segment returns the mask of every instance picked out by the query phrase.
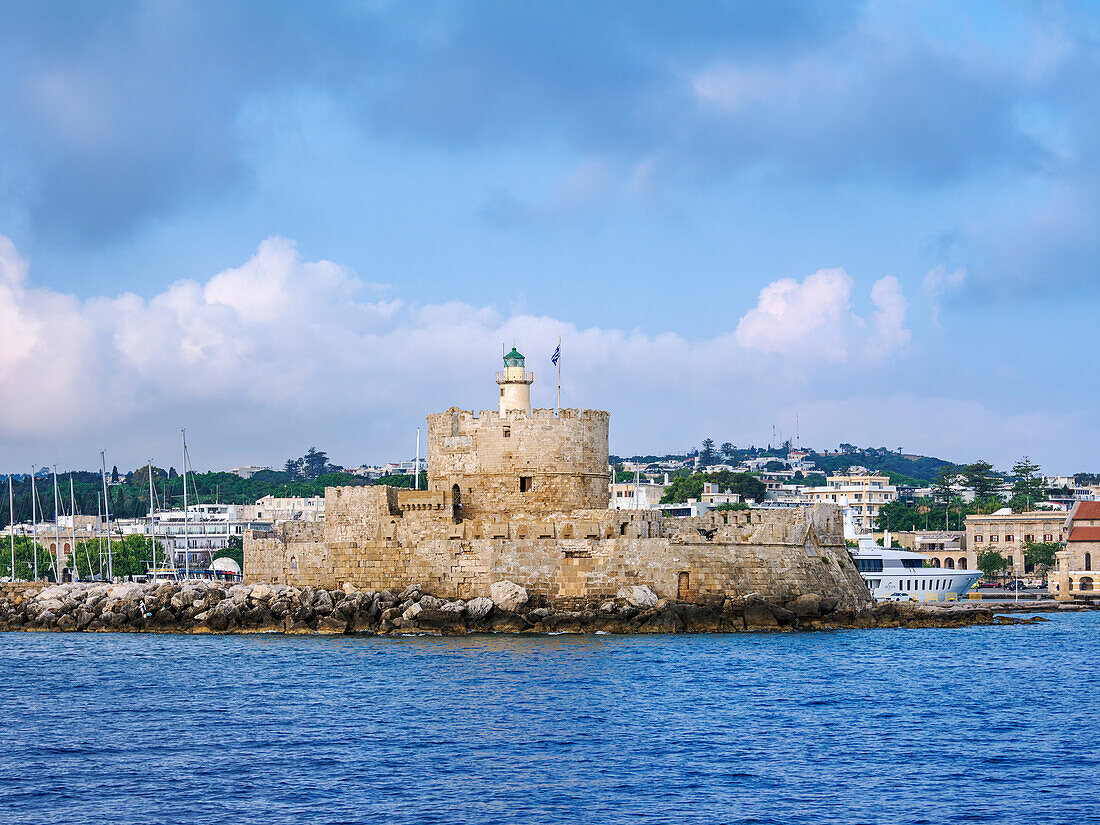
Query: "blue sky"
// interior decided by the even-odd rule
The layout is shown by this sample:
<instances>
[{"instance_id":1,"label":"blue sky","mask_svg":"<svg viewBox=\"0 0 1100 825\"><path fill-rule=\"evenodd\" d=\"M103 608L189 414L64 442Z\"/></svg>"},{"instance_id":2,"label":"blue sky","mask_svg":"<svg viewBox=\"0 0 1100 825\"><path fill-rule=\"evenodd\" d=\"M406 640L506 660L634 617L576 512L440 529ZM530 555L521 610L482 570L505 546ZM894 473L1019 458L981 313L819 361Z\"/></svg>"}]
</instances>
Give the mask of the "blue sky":
<instances>
[{"instance_id":1,"label":"blue sky","mask_svg":"<svg viewBox=\"0 0 1100 825\"><path fill-rule=\"evenodd\" d=\"M969 460L984 457L1003 467L1027 453L1053 473L1099 468L1095 325L1100 303L1100 124L1097 117L1100 17L1089 3L836 2L800 3L35 3L0 7L0 386L0 446L5 462L93 465L102 446L122 464L170 463L179 426L189 427L197 466L281 462L315 444L346 464L405 457L424 413L449 406L490 408L500 343L517 343L536 372L535 403L553 405L553 377L547 358L562 335L565 401L612 410L613 452L682 450L705 438L766 444L774 425L818 448L845 441Z\"/></svg>"}]
</instances>

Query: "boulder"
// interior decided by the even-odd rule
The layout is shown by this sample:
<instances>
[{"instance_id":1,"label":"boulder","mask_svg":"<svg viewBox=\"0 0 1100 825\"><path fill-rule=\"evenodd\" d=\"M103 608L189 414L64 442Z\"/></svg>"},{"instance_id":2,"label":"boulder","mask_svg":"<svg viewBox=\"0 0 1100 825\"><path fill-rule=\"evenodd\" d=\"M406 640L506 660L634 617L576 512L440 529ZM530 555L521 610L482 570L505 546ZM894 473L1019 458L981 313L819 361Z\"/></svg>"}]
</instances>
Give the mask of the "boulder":
<instances>
[{"instance_id":1,"label":"boulder","mask_svg":"<svg viewBox=\"0 0 1100 825\"><path fill-rule=\"evenodd\" d=\"M614 600L607 600L600 604L599 608L599 612L603 614L615 614L617 605Z\"/></svg>"},{"instance_id":2,"label":"boulder","mask_svg":"<svg viewBox=\"0 0 1100 825\"><path fill-rule=\"evenodd\" d=\"M333 611L335 605L331 595L325 590L318 590L315 595L312 606L313 611L317 614L323 616L330 615Z\"/></svg>"},{"instance_id":3,"label":"boulder","mask_svg":"<svg viewBox=\"0 0 1100 825\"><path fill-rule=\"evenodd\" d=\"M422 595L418 603L423 609L440 609L444 603L444 600L428 595Z\"/></svg>"},{"instance_id":4,"label":"boulder","mask_svg":"<svg viewBox=\"0 0 1100 825\"><path fill-rule=\"evenodd\" d=\"M818 594L812 593L802 594L789 605L789 609L799 618L816 618L822 615L823 611L821 598Z\"/></svg>"},{"instance_id":5,"label":"boulder","mask_svg":"<svg viewBox=\"0 0 1100 825\"><path fill-rule=\"evenodd\" d=\"M753 601L745 606L743 614L746 627L750 629L774 628L778 628L779 622L767 603L757 601Z\"/></svg>"},{"instance_id":6,"label":"boulder","mask_svg":"<svg viewBox=\"0 0 1100 825\"><path fill-rule=\"evenodd\" d=\"M353 583L349 582L344 582L341 586L341 588L345 594L350 595L359 592L359 590Z\"/></svg>"},{"instance_id":7,"label":"boulder","mask_svg":"<svg viewBox=\"0 0 1100 825\"><path fill-rule=\"evenodd\" d=\"M617 597L624 600L632 606L642 609L647 609L657 605L658 598L651 588L645 585L637 585L633 586L625 586L619 589Z\"/></svg>"},{"instance_id":8,"label":"boulder","mask_svg":"<svg viewBox=\"0 0 1100 825\"><path fill-rule=\"evenodd\" d=\"M401 616L404 621L409 621L416 620L422 611L423 609L419 603L414 602L412 605L405 609Z\"/></svg>"},{"instance_id":9,"label":"boulder","mask_svg":"<svg viewBox=\"0 0 1100 825\"><path fill-rule=\"evenodd\" d=\"M451 611L447 611L440 609L430 608L421 610L416 617L416 623L418 627L439 630L446 633L465 633L465 626L461 614Z\"/></svg>"},{"instance_id":10,"label":"boulder","mask_svg":"<svg viewBox=\"0 0 1100 825\"><path fill-rule=\"evenodd\" d=\"M252 585L250 592L251 598L258 601L264 600L265 601L271 599L275 594L271 587L263 583L259 583Z\"/></svg>"},{"instance_id":11,"label":"boulder","mask_svg":"<svg viewBox=\"0 0 1100 825\"><path fill-rule=\"evenodd\" d=\"M321 634L342 634L346 631L347 623L332 617L323 617L317 621L317 632Z\"/></svg>"},{"instance_id":12,"label":"boulder","mask_svg":"<svg viewBox=\"0 0 1100 825\"><path fill-rule=\"evenodd\" d=\"M490 584L490 598L494 606L504 611L513 612L528 601L528 595L525 588L511 581L503 580Z\"/></svg>"},{"instance_id":13,"label":"boulder","mask_svg":"<svg viewBox=\"0 0 1100 825\"><path fill-rule=\"evenodd\" d=\"M400 601L404 602L405 600L419 601L423 591L422 585L418 584L413 584L405 588L400 595Z\"/></svg>"},{"instance_id":14,"label":"boulder","mask_svg":"<svg viewBox=\"0 0 1100 825\"><path fill-rule=\"evenodd\" d=\"M479 620L485 618L494 607L494 603L491 599L484 597L479 597L466 602L466 613L467 617L473 620Z\"/></svg>"},{"instance_id":15,"label":"boulder","mask_svg":"<svg viewBox=\"0 0 1100 825\"><path fill-rule=\"evenodd\" d=\"M459 600L457 601L446 602L439 608L442 610L448 612L452 612L457 614L461 614L465 612L466 606L465 602Z\"/></svg>"}]
</instances>

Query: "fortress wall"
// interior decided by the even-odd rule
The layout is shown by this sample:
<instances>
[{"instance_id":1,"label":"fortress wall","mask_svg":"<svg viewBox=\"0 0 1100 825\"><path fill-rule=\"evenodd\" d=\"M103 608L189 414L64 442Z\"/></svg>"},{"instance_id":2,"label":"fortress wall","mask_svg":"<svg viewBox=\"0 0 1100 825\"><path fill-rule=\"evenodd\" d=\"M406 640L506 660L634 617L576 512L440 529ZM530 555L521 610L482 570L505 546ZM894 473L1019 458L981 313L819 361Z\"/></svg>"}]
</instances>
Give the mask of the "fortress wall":
<instances>
[{"instance_id":1,"label":"fortress wall","mask_svg":"<svg viewBox=\"0 0 1100 825\"><path fill-rule=\"evenodd\" d=\"M476 417L473 412L452 408L446 412L428 415L429 488L449 492L456 483L460 486L463 516L474 517L485 514L518 512L544 513L582 508L607 508L609 414L603 411L563 409L556 418L552 410L535 410L531 413L483 411ZM531 479L530 490L521 490L520 477Z\"/></svg>"},{"instance_id":2,"label":"fortress wall","mask_svg":"<svg viewBox=\"0 0 1100 825\"><path fill-rule=\"evenodd\" d=\"M511 580L557 603L590 603L614 596L623 585L646 584L663 598L697 601L752 595L781 603L809 592L838 598L845 608L867 604L869 595L844 544L838 508L825 504L801 510L735 511L725 515L713 514L697 519L664 519L647 511L624 516L613 511L585 511L548 518L487 519L467 520L460 524L423 517L399 518L381 525L374 536L322 547L309 532L246 541L246 568L252 576L254 554L273 557L267 570L284 569L283 578L264 578L290 584L334 587L348 581L363 589L399 591L409 584L419 583L436 596L454 599L486 595L492 581ZM291 569L290 558L298 559L297 569ZM307 566L301 560L316 556Z\"/></svg>"}]
</instances>

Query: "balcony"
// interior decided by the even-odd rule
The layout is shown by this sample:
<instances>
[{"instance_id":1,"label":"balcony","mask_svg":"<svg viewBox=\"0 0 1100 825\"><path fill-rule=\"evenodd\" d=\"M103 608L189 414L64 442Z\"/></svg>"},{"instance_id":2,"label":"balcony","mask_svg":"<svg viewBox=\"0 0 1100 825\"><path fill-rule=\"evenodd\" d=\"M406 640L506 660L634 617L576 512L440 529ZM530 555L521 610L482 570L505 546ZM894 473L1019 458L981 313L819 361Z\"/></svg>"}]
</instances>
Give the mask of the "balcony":
<instances>
[{"instance_id":1,"label":"balcony","mask_svg":"<svg viewBox=\"0 0 1100 825\"><path fill-rule=\"evenodd\" d=\"M533 383L534 377L533 372L528 371L517 368L512 368L504 371L495 373L495 379L496 383Z\"/></svg>"}]
</instances>

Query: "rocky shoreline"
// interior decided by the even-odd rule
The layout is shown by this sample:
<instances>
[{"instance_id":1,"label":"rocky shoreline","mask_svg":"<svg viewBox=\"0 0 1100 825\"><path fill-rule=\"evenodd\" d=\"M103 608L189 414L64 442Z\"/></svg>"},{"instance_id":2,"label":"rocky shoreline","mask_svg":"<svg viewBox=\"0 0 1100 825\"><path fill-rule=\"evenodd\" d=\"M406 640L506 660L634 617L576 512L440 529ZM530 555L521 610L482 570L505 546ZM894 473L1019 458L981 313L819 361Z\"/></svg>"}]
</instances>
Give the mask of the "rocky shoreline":
<instances>
[{"instance_id":1,"label":"rocky shoreline","mask_svg":"<svg viewBox=\"0 0 1100 825\"><path fill-rule=\"evenodd\" d=\"M416 584L399 593L362 591L350 586L336 590L258 584L225 586L199 581L153 585L86 583L53 585L40 589L7 584L0 596L0 631L228 633L350 634L401 635L412 634L457 635L482 632L527 633L720 633L769 630L786 631L856 628L923 628L1018 623L1043 619L1017 619L996 615L990 608L969 604L926 605L885 603L858 610L837 609L836 600L809 593L780 606L755 597L717 599L699 604L660 599L646 586L625 587L612 599L565 610L511 582L494 582L489 594L466 601L444 601L425 592Z\"/></svg>"}]
</instances>

